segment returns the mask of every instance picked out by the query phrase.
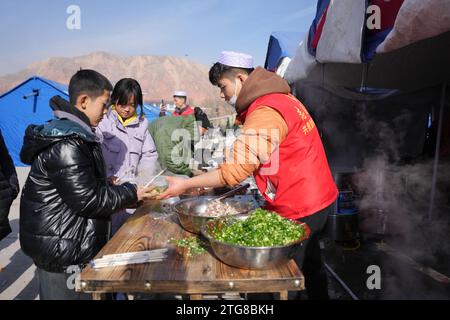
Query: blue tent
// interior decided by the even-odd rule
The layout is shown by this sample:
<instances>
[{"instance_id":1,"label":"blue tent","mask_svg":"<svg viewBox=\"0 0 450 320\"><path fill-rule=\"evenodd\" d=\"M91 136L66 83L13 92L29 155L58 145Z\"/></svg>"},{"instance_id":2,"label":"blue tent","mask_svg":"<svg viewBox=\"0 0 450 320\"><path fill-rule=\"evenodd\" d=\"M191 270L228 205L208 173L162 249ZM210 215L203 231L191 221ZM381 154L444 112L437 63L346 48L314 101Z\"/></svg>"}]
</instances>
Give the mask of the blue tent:
<instances>
[{"instance_id":1,"label":"blue tent","mask_svg":"<svg viewBox=\"0 0 450 320\"><path fill-rule=\"evenodd\" d=\"M64 98L68 99L68 94L67 87L58 83L39 77L33 77L0 96L0 111L2 116L0 118L0 128L4 137L7 147L16 166L25 166L20 160L20 151L22 147L25 130L29 124L41 124L53 118L51 107L49 105L49 101L53 96L58 95Z\"/></svg>"},{"instance_id":2,"label":"blue tent","mask_svg":"<svg viewBox=\"0 0 450 320\"><path fill-rule=\"evenodd\" d=\"M150 123L158 118L159 118L160 108L152 104L144 104L144 108L143 108L145 116Z\"/></svg>"},{"instance_id":3,"label":"blue tent","mask_svg":"<svg viewBox=\"0 0 450 320\"><path fill-rule=\"evenodd\" d=\"M299 44L304 38L304 33L298 32L273 32L270 37L267 54L265 65L265 68L270 71L276 71L283 58L287 57L292 58L294 57Z\"/></svg>"},{"instance_id":4,"label":"blue tent","mask_svg":"<svg viewBox=\"0 0 450 320\"><path fill-rule=\"evenodd\" d=\"M67 86L36 76L31 78L0 96L0 111L2 115L0 118L0 128L11 156L16 166L27 166L20 161L20 151L22 147L24 134L27 127L31 124L42 124L53 118L53 114L48 102L53 96L58 95L68 100L69 98ZM144 113L149 122L151 122L159 117L159 107L147 104L144 107Z\"/></svg>"}]
</instances>

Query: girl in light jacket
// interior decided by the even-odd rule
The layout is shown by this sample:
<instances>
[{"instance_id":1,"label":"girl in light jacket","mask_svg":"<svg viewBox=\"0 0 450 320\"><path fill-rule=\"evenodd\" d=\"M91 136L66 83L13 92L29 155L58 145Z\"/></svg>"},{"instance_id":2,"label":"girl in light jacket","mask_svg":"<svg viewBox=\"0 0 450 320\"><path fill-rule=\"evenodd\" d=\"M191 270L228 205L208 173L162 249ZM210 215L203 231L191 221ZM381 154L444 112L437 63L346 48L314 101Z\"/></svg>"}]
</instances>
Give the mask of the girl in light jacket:
<instances>
[{"instance_id":1,"label":"girl in light jacket","mask_svg":"<svg viewBox=\"0 0 450 320\"><path fill-rule=\"evenodd\" d=\"M148 122L143 113L143 97L141 88L138 82L133 79L126 78L119 81L114 88L111 98L112 106L107 113L99 125L96 133L102 141L102 150L105 162L107 174L113 182L118 183L135 180L139 173L146 176L150 176L154 174L156 164L158 156L154 142L148 131ZM133 211L120 211L112 216L112 235L119 229ZM137 113L139 107L141 113Z\"/></svg>"}]
</instances>

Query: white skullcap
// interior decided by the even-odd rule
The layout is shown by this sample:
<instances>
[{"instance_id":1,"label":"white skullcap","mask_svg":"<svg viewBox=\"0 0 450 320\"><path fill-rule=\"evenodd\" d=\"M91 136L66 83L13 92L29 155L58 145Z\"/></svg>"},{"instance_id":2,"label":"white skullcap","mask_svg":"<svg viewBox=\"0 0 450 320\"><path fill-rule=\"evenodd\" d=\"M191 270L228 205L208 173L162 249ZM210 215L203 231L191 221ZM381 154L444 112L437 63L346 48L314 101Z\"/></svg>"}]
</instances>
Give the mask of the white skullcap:
<instances>
[{"instance_id":1,"label":"white skullcap","mask_svg":"<svg viewBox=\"0 0 450 320\"><path fill-rule=\"evenodd\" d=\"M254 68L254 60L252 56L243 53L239 53L230 51L225 51L221 53L221 54L218 62L222 64L227 66L241 68L250 69Z\"/></svg>"},{"instance_id":2,"label":"white skullcap","mask_svg":"<svg viewBox=\"0 0 450 320\"><path fill-rule=\"evenodd\" d=\"M173 94L174 97L187 97L187 93L184 91L175 91Z\"/></svg>"}]
</instances>

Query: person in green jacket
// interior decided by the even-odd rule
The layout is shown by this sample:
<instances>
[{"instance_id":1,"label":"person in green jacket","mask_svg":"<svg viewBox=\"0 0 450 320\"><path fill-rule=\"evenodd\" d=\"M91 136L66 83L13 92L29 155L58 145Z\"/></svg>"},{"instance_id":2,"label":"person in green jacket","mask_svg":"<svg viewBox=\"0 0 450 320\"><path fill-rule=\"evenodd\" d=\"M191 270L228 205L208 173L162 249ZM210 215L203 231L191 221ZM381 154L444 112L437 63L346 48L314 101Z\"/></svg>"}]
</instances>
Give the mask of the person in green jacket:
<instances>
[{"instance_id":1,"label":"person in green jacket","mask_svg":"<svg viewBox=\"0 0 450 320\"><path fill-rule=\"evenodd\" d=\"M162 117L152 122L149 126L149 131L155 143L159 158L159 162L162 168L166 168L172 173L178 175L185 175L191 177L193 176L193 172L189 165L190 161L193 157L193 145L200 140L201 135L205 134L207 129L212 128L211 124L203 112L197 112L193 115L174 117Z\"/></svg>"}]
</instances>

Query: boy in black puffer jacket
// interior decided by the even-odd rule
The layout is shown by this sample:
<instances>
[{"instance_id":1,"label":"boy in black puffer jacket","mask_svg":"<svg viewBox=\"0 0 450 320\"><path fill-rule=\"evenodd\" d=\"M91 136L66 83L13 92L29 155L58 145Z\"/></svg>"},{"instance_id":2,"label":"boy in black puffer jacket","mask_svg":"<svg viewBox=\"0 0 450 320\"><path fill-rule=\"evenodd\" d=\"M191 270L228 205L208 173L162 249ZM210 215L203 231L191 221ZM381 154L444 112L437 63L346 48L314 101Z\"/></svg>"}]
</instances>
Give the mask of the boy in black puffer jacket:
<instances>
[{"instance_id":1,"label":"boy in black puffer jacket","mask_svg":"<svg viewBox=\"0 0 450 320\"><path fill-rule=\"evenodd\" d=\"M79 299L84 297L76 293L67 281L74 268L81 268L91 260L108 241L110 216L117 211L127 208L148 197L149 190L127 183L117 186L110 184L107 180L101 148L93 129L100 122L108 107L112 86L104 76L92 70L81 70L72 77L69 86L70 103L58 96L51 98L50 103L56 119L39 126L32 125L27 128L21 153L21 161L32 166L28 178L22 192L20 214L20 241L23 251L32 258L37 267L41 299Z\"/></svg>"}]
</instances>

